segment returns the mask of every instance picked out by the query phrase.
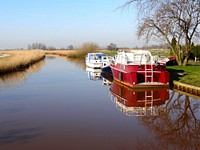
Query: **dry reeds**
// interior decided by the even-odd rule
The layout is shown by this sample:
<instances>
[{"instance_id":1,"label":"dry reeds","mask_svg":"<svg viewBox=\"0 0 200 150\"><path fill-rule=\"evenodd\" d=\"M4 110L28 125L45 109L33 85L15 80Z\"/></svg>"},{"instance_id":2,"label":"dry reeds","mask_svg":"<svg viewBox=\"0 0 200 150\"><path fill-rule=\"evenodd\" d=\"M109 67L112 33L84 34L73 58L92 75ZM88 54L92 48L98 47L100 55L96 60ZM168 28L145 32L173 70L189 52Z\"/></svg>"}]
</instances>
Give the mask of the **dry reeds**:
<instances>
[{"instance_id":1,"label":"dry reeds","mask_svg":"<svg viewBox=\"0 0 200 150\"><path fill-rule=\"evenodd\" d=\"M87 43L83 43L75 52L70 54L69 56L68 54L68 58L76 58L81 59L85 58L85 56L89 53L96 52L96 51L99 47L96 43L90 42L85 42Z\"/></svg>"},{"instance_id":2,"label":"dry reeds","mask_svg":"<svg viewBox=\"0 0 200 150\"><path fill-rule=\"evenodd\" d=\"M94 43L90 42L89 43L85 43L80 46L81 47L76 50L52 50L48 51L40 50L23 50L5 51L0 51L0 74L1 74L18 71L30 66L32 64L44 58L46 54L47 55L50 54L64 56L68 58L75 58L82 59L90 52L95 52L97 48L98 50L98 45Z\"/></svg>"},{"instance_id":3,"label":"dry reeds","mask_svg":"<svg viewBox=\"0 0 200 150\"><path fill-rule=\"evenodd\" d=\"M45 56L43 51L39 50L18 50L14 51L1 51L0 53L8 54L9 55L8 57L4 57L0 58L0 73L5 73L17 71L21 69L25 68L38 61L44 58Z\"/></svg>"},{"instance_id":4,"label":"dry reeds","mask_svg":"<svg viewBox=\"0 0 200 150\"><path fill-rule=\"evenodd\" d=\"M74 54L72 53L76 53L76 50L46 50L43 52L47 55L56 55L68 57L68 56Z\"/></svg>"},{"instance_id":5,"label":"dry reeds","mask_svg":"<svg viewBox=\"0 0 200 150\"><path fill-rule=\"evenodd\" d=\"M13 72L1 75L0 78L0 90L11 86L16 86L20 84L25 80L27 76L40 71L43 66L44 66L45 62L44 60L38 62L33 65L32 65L28 68L22 71Z\"/></svg>"}]
</instances>

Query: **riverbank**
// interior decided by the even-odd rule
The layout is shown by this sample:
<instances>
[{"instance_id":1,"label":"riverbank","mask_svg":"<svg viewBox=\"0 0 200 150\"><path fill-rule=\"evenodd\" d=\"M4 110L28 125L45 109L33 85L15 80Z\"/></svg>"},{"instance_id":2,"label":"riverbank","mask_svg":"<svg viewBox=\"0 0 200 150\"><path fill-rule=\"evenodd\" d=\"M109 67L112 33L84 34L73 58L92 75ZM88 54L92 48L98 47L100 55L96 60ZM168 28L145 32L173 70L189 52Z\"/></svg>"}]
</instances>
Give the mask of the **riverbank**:
<instances>
[{"instance_id":1,"label":"riverbank","mask_svg":"<svg viewBox=\"0 0 200 150\"><path fill-rule=\"evenodd\" d=\"M0 51L0 55L3 56L7 55L5 56L7 57L1 57L0 60L0 74L4 74L6 73L18 71L28 67L29 66L34 63L39 61L40 60L44 59L45 55L44 51L38 50L17 50L13 51Z\"/></svg>"},{"instance_id":2,"label":"riverbank","mask_svg":"<svg viewBox=\"0 0 200 150\"><path fill-rule=\"evenodd\" d=\"M0 74L17 71L29 66L30 65L42 59L47 55L51 54L52 55L56 55L68 57L74 56L79 54L79 50L51 50L47 51L39 50L17 50L15 51L0 51L0 61ZM167 71L169 71L171 75L171 81L178 81L187 84L195 86L200 87L200 82L199 78L200 74L200 65L191 65L189 66L184 66L186 67L178 66L167 66ZM105 50L100 51L108 55L114 55L116 52Z\"/></svg>"},{"instance_id":3,"label":"riverbank","mask_svg":"<svg viewBox=\"0 0 200 150\"><path fill-rule=\"evenodd\" d=\"M200 87L194 86L188 84L184 84L184 83L177 81L172 82L174 83L174 90L178 90L179 94L180 92L183 93L185 95L192 96L190 97L200 98Z\"/></svg>"}]
</instances>

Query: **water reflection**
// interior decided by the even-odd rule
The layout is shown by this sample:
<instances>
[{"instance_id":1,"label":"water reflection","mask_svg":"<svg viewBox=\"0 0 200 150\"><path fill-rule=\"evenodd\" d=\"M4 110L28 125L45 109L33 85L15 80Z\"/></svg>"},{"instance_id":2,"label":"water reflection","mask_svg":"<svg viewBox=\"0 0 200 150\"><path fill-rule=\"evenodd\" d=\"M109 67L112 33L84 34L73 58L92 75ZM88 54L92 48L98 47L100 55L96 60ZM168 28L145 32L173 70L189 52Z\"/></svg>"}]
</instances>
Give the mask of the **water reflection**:
<instances>
[{"instance_id":1,"label":"water reflection","mask_svg":"<svg viewBox=\"0 0 200 150\"><path fill-rule=\"evenodd\" d=\"M85 60L81 59L72 59L64 57L63 58L70 62L74 65L75 65L79 68L83 70L85 70L86 66L85 64Z\"/></svg>"},{"instance_id":2,"label":"water reflection","mask_svg":"<svg viewBox=\"0 0 200 150\"><path fill-rule=\"evenodd\" d=\"M125 86L114 81L111 86L110 89L111 99L116 105L117 109L118 109L126 115L129 116L135 116L158 115L160 110L164 108L165 101L169 99L169 93L168 89L150 89L146 90L142 89L138 90L134 90Z\"/></svg>"},{"instance_id":3,"label":"water reflection","mask_svg":"<svg viewBox=\"0 0 200 150\"><path fill-rule=\"evenodd\" d=\"M107 79L103 77L102 78L102 85L109 86L113 83Z\"/></svg>"},{"instance_id":4,"label":"water reflection","mask_svg":"<svg viewBox=\"0 0 200 150\"><path fill-rule=\"evenodd\" d=\"M165 145L175 145L180 149L199 149L200 147L200 101L183 94L177 93L174 91L172 91L171 96L169 100L166 104L165 111L163 111L160 115L152 117L145 117L139 118L141 123L150 131L156 134L157 139L159 139L159 143L160 142Z\"/></svg>"},{"instance_id":5,"label":"water reflection","mask_svg":"<svg viewBox=\"0 0 200 150\"><path fill-rule=\"evenodd\" d=\"M97 80L93 82L87 78L86 71L79 68L79 64L72 65L72 62L57 58L47 58L45 65L40 72L29 78L27 69L23 74L26 81L21 87L0 91L0 149L7 150L18 149L23 150L32 149L36 150L67 149L102 149L106 150L117 149L165 149L198 149L200 141L199 112L199 101L173 91L169 91L165 89L141 91L136 91L114 82L107 81L107 78L99 77L103 80ZM118 111L116 112L115 104L120 111L132 117L127 117ZM110 102L109 92L114 103ZM4 79L5 83L11 79Z\"/></svg>"},{"instance_id":6,"label":"water reflection","mask_svg":"<svg viewBox=\"0 0 200 150\"><path fill-rule=\"evenodd\" d=\"M93 69L95 68L86 67L86 71L88 75L88 79L95 81L102 80L102 85L105 86L109 86L113 83L111 81L106 78L107 77L102 76L102 70L100 69Z\"/></svg>"},{"instance_id":7,"label":"water reflection","mask_svg":"<svg viewBox=\"0 0 200 150\"><path fill-rule=\"evenodd\" d=\"M30 141L30 140L43 134L42 129L39 127L33 127L28 123L23 121L13 120L12 121L2 122L0 124L1 128L0 137L0 144L6 144L19 142L20 143L26 143Z\"/></svg>"},{"instance_id":8,"label":"water reflection","mask_svg":"<svg viewBox=\"0 0 200 150\"><path fill-rule=\"evenodd\" d=\"M200 148L200 102L199 100L177 92L175 91L169 91L168 89L138 90L134 90L120 84L114 81L110 88L111 100L116 104L116 108L126 115L129 116L141 116L137 118L141 124L149 131L150 137L142 137L144 138L137 137L137 143L135 149L183 149L187 150L192 149L196 150ZM146 141L145 143L142 141Z\"/></svg>"},{"instance_id":9,"label":"water reflection","mask_svg":"<svg viewBox=\"0 0 200 150\"><path fill-rule=\"evenodd\" d=\"M101 69L97 69L86 67L86 71L88 75L88 77L90 80L94 80L94 81L98 80L102 80L101 73Z\"/></svg>"},{"instance_id":10,"label":"water reflection","mask_svg":"<svg viewBox=\"0 0 200 150\"><path fill-rule=\"evenodd\" d=\"M22 81L25 81L27 76L35 73L40 71L43 66L44 66L45 62L46 61L42 60L38 62L33 65L32 65L27 69L16 72L11 73L3 75L0 76L0 90L5 89L7 87L16 86L22 83L24 82Z\"/></svg>"}]
</instances>

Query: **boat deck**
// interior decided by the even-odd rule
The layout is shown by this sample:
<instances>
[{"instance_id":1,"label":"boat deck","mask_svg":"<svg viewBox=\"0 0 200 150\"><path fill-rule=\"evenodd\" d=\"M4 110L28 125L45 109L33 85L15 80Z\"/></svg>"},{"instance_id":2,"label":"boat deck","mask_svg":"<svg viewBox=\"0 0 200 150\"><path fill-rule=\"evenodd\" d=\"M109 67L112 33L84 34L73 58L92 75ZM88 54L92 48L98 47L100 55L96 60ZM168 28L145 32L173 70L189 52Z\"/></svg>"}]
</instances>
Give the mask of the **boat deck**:
<instances>
[{"instance_id":1,"label":"boat deck","mask_svg":"<svg viewBox=\"0 0 200 150\"><path fill-rule=\"evenodd\" d=\"M170 87L170 85L169 84L165 84L158 82L144 82L133 85L128 84L116 79L113 80L118 81L116 82L120 83L129 87L133 89L146 89L161 88L165 88L169 89Z\"/></svg>"}]
</instances>

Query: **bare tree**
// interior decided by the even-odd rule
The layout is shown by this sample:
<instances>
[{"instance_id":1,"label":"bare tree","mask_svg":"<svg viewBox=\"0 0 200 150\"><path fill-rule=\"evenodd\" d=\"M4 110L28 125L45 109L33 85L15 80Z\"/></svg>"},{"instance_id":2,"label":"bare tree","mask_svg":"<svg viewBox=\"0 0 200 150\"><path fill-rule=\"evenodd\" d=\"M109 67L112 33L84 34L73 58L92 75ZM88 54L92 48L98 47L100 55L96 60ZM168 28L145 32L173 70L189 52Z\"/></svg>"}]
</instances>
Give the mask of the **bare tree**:
<instances>
[{"instance_id":1,"label":"bare tree","mask_svg":"<svg viewBox=\"0 0 200 150\"><path fill-rule=\"evenodd\" d=\"M130 0L122 7L126 7L135 2L137 5L139 17L138 37L146 37L147 41L155 37L158 38L164 38L171 47L173 55L175 56L177 61L179 65L185 66L187 64L189 56L191 51L191 47L192 41L194 37L199 37L198 27L200 24L200 0ZM175 48L172 44L172 41L173 37L177 42Z\"/></svg>"}]
</instances>

